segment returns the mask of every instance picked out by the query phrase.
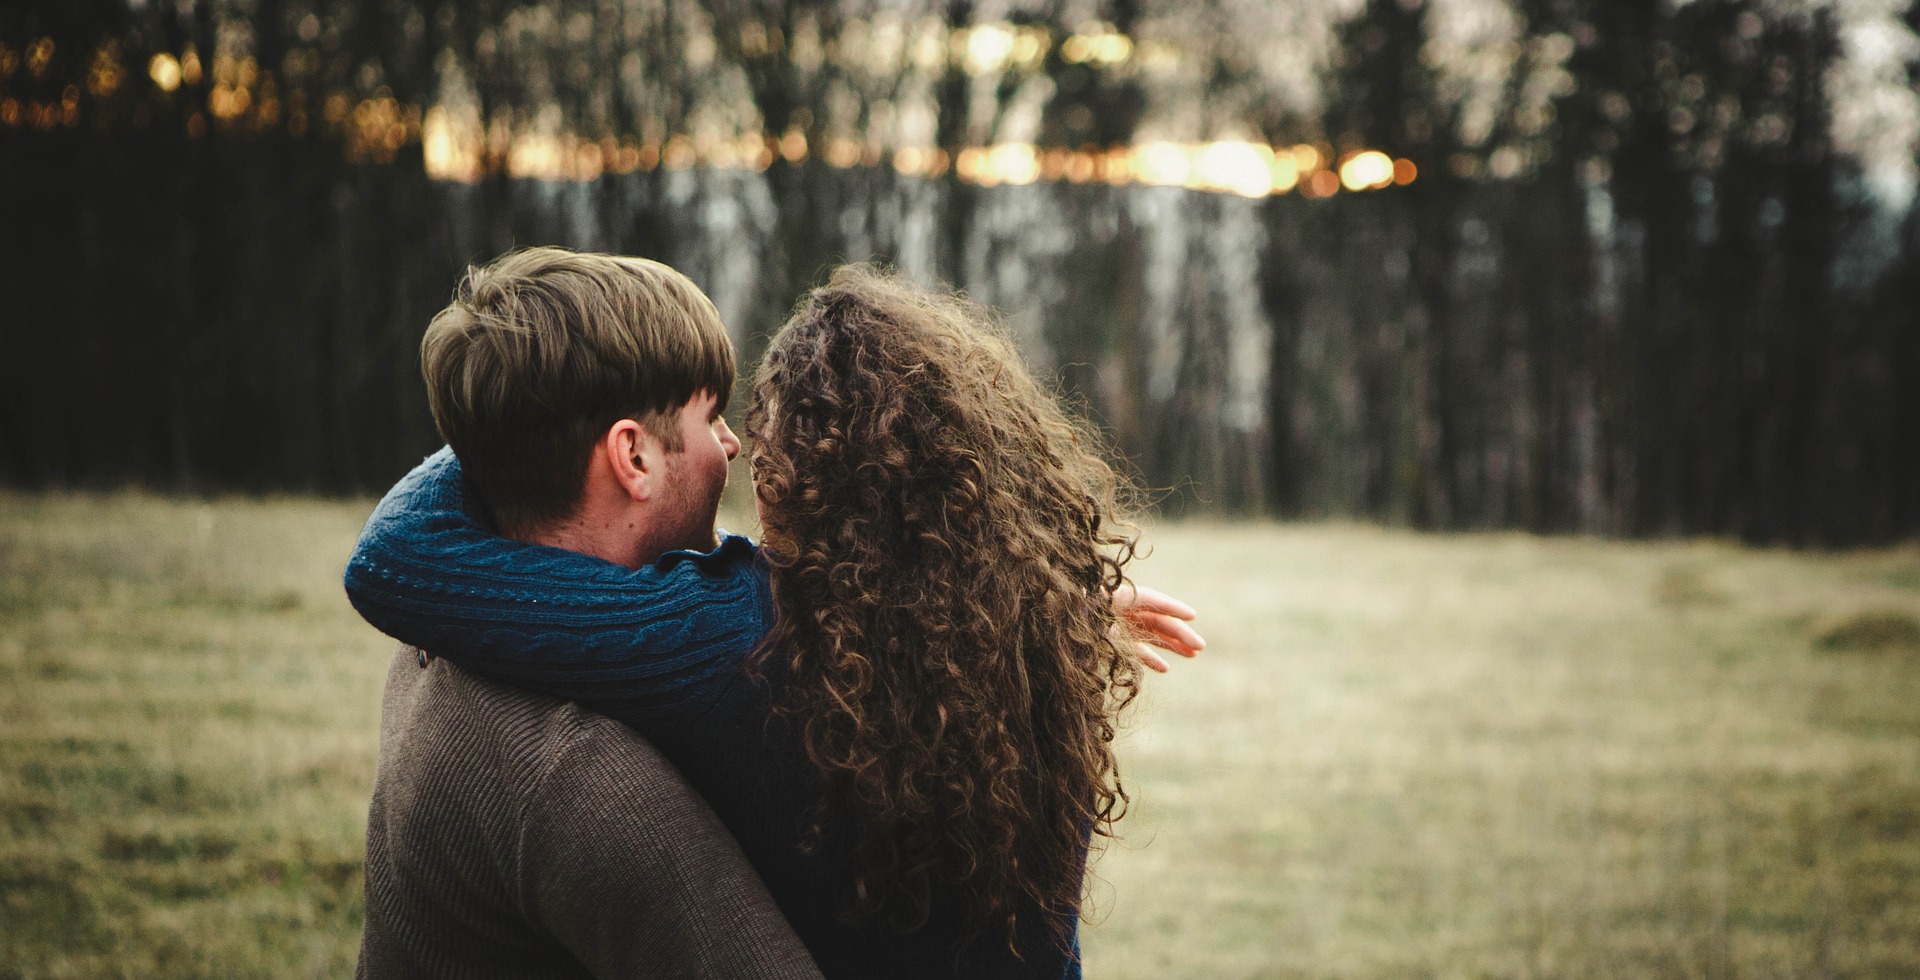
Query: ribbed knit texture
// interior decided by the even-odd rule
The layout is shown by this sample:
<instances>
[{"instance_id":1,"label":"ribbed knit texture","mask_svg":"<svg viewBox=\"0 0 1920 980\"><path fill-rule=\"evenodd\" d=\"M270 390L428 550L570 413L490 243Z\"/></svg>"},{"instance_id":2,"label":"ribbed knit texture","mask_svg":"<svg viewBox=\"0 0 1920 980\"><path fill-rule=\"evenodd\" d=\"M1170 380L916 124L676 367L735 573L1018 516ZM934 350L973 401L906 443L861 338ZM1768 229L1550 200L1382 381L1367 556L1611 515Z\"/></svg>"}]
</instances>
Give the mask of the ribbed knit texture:
<instances>
[{"instance_id":1,"label":"ribbed knit texture","mask_svg":"<svg viewBox=\"0 0 1920 980\"><path fill-rule=\"evenodd\" d=\"M346 594L368 623L394 637L509 679L538 680L540 689L570 699L620 699L628 712L677 714L711 705L716 678L732 675L766 630L771 607L766 572L747 538L727 534L712 553L670 552L653 565L637 571L579 553L497 537L470 504L456 457L442 448L399 482L375 509L345 570Z\"/></svg>"},{"instance_id":2,"label":"ribbed knit texture","mask_svg":"<svg viewBox=\"0 0 1920 980\"><path fill-rule=\"evenodd\" d=\"M820 976L769 895L717 818L664 758L628 727L570 704L476 676L443 661L422 669L413 650L403 648L393 661L384 700L380 760L368 823L367 906L358 976L467 978L692 977L814 978Z\"/></svg>"},{"instance_id":3,"label":"ribbed knit texture","mask_svg":"<svg viewBox=\"0 0 1920 980\"><path fill-rule=\"evenodd\" d=\"M1053 947L1038 913L1022 917L1021 960L990 938L959 946L951 917L939 913L954 897L935 895L935 915L927 927L909 937L896 937L877 924L848 925L837 917L852 880L833 854L801 853L807 812L821 794L792 727L772 714L773 690L782 680L775 668L765 684L749 683L741 669L772 618L768 571L749 540L727 534L712 553L673 552L637 571L574 552L502 538L490 531L466 491L458 461L444 448L395 485L370 518L346 570L345 587L356 609L378 630L483 674L582 704L632 726L653 742L709 802L736 839L825 975L831 978L1078 978L1079 962Z\"/></svg>"}]
</instances>

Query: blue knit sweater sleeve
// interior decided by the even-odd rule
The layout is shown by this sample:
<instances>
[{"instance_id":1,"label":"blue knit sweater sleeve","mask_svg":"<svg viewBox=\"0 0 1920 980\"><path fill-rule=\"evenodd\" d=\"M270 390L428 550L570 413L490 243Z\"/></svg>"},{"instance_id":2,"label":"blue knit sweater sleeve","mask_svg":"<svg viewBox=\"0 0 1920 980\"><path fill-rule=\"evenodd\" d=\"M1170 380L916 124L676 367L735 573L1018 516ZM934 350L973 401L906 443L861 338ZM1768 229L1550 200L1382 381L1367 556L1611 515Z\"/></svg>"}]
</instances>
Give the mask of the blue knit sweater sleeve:
<instances>
[{"instance_id":1,"label":"blue knit sweater sleeve","mask_svg":"<svg viewBox=\"0 0 1920 980\"><path fill-rule=\"evenodd\" d=\"M556 696L619 709L617 714L632 722L651 714L683 715L719 698L767 627L771 609L766 568L748 539L727 534L712 553L673 552L636 571L576 552L503 538L490 531L466 491L459 462L444 448L403 478L382 500L363 531L345 570L344 585L354 607L370 624L389 635L474 670Z\"/></svg>"}]
</instances>

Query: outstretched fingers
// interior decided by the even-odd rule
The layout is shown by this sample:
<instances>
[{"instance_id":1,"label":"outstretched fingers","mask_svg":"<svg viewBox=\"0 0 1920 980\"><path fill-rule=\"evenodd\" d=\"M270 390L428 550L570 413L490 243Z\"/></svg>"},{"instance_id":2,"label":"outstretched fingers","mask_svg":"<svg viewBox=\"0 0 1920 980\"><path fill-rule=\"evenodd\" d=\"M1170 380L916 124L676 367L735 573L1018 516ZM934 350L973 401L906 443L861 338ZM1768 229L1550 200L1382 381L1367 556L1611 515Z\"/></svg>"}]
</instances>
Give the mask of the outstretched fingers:
<instances>
[{"instance_id":1,"label":"outstretched fingers","mask_svg":"<svg viewBox=\"0 0 1920 980\"><path fill-rule=\"evenodd\" d=\"M1197 612L1188 604L1150 587L1124 584L1112 595L1116 613L1130 625L1135 654L1145 667L1164 674L1171 666L1160 650L1191 658L1206 647L1205 639L1188 623L1197 617Z\"/></svg>"}]
</instances>

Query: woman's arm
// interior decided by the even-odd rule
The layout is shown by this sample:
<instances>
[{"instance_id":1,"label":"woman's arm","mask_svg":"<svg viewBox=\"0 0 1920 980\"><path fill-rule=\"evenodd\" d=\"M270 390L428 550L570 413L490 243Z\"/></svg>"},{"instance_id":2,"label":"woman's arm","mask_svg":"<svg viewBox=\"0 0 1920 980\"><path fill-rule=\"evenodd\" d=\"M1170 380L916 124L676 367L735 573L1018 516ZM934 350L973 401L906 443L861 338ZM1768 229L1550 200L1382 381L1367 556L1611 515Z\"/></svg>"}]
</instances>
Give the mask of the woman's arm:
<instances>
[{"instance_id":1,"label":"woman's arm","mask_svg":"<svg viewBox=\"0 0 1920 980\"><path fill-rule=\"evenodd\" d=\"M712 553L672 552L650 567L633 570L583 554L500 537L486 526L466 491L459 464L449 449L440 450L400 481L375 509L346 568L344 584L351 603L370 624L393 637L474 670L544 692L597 705L624 704L628 720L651 711L695 707L724 685L766 631L770 610L766 571L747 539L728 535Z\"/></svg>"}]
</instances>

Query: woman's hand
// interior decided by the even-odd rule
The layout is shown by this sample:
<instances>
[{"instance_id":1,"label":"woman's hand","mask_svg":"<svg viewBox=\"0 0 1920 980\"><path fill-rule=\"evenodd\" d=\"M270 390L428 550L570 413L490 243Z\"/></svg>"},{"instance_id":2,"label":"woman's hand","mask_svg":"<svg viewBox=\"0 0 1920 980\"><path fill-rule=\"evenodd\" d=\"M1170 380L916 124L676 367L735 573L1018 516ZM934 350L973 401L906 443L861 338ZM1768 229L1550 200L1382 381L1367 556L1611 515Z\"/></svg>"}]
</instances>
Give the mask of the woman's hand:
<instances>
[{"instance_id":1,"label":"woman's hand","mask_svg":"<svg viewBox=\"0 0 1920 980\"><path fill-rule=\"evenodd\" d=\"M1135 654L1146 668L1165 674L1169 669L1169 663L1155 647L1190 658L1205 648L1205 639L1187 623L1196 618L1197 612L1184 602L1149 587L1123 584L1111 595L1115 611L1126 625L1116 627L1124 633L1117 639L1124 644L1132 644Z\"/></svg>"}]
</instances>

